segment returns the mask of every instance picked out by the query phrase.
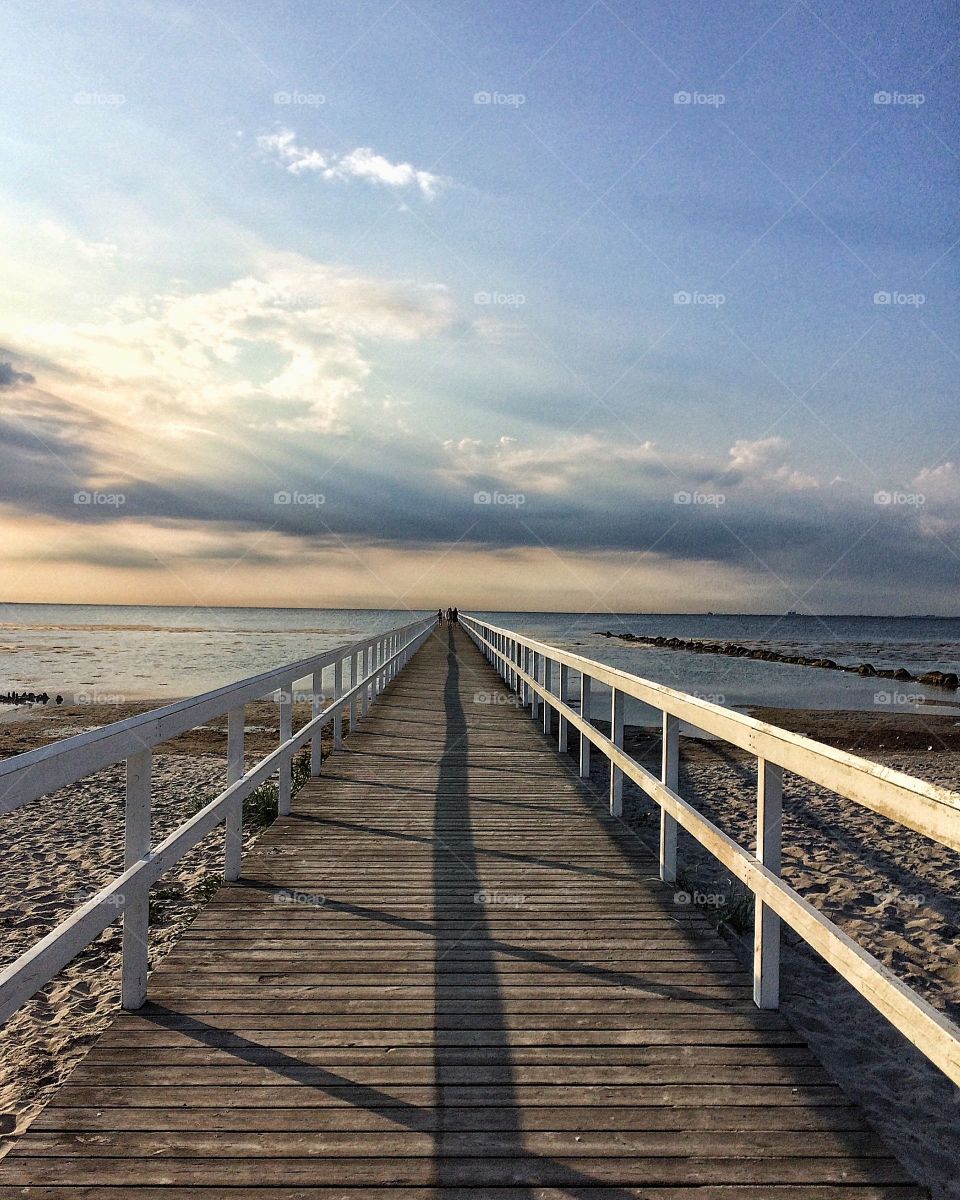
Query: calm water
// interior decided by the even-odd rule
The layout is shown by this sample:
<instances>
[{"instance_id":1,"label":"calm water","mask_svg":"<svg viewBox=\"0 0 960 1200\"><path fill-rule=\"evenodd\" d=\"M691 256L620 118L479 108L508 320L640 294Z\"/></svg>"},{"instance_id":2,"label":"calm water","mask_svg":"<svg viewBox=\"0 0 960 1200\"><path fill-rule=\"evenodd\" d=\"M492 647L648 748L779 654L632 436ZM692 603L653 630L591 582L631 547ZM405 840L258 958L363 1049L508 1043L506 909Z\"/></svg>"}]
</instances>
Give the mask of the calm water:
<instances>
[{"instance_id":1,"label":"calm water","mask_svg":"<svg viewBox=\"0 0 960 1200\"><path fill-rule=\"evenodd\" d=\"M915 674L936 669L960 673L960 618L809 617L691 614L581 614L477 613L497 623L705 699L737 708L762 705L806 709L935 711L960 714L960 693L889 680L865 678L833 671L632 645L602 636L598 631L736 642L847 663L872 662L875 667L904 667ZM627 705L627 721L649 719L651 711ZM918 699L955 702L932 708Z\"/></svg>"},{"instance_id":2,"label":"calm water","mask_svg":"<svg viewBox=\"0 0 960 1200\"><path fill-rule=\"evenodd\" d=\"M90 700L170 698L193 694L415 619L422 614L388 610L204 608L107 606L13 605L0 605L0 690L33 690ZM956 701L960 695L889 680L874 680L817 669L632 646L600 635L602 630L740 642L855 663L868 660L878 667L905 667L915 673L932 669L960 671L960 618L772 617L754 616L489 613L491 620L679 689L734 706L764 705L828 709L917 709L917 697Z\"/></svg>"}]
</instances>

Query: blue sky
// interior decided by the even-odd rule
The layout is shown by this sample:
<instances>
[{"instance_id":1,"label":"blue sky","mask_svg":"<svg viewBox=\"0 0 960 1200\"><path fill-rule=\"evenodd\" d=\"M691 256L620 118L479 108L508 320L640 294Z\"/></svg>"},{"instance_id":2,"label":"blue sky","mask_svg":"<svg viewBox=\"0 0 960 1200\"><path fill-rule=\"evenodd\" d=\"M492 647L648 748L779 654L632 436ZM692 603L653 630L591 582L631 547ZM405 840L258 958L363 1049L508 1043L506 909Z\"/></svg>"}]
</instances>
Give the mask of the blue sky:
<instances>
[{"instance_id":1,"label":"blue sky","mask_svg":"<svg viewBox=\"0 0 960 1200\"><path fill-rule=\"evenodd\" d=\"M457 594L464 607L956 612L960 535L960 424L957 417L957 210L956 27L935 4L630 5L622 3L234 3L230 0L10 3L0 18L6 89L0 124L0 227L6 248L0 336L0 519L5 599L430 605Z\"/></svg>"}]
</instances>

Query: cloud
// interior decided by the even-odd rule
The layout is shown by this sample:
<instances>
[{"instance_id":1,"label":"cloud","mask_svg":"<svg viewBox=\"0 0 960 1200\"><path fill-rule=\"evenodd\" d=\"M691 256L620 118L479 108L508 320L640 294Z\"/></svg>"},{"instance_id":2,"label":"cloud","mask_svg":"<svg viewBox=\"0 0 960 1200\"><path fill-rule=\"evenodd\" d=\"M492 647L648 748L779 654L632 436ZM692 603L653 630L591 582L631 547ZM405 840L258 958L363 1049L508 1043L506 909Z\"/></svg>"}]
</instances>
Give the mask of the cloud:
<instances>
[{"instance_id":1,"label":"cloud","mask_svg":"<svg viewBox=\"0 0 960 1200\"><path fill-rule=\"evenodd\" d=\"M577 434L560 434L525 446L516 439L504 437L490 443L470 438L445 441L438 475L455 484L495 484L509 490L523 490L573 498L586 508L629 495L634 498L653 489L679 490L712 484L732 492L738 489L762 489L769 495L817 489L818 481L786 462L789 447L783 439L774 437L753 441L739 440L730 449L728 458L685 452L658 445L652 439L636 440L599 431Z\"/></svg>"},{"instance_id":2,"label":"cloud","mask_svg":"<svg viewBox=\"0 0 960 1200\"><path fill-rule=\"evenodd\" d=\"M0 361L0 388L14 388L26 384L32 384L36 382L34 376L29 373L16 370L10 361Z\"/></svg>"},{"instance_id":3,"label":"cloud","mask_svg":"<svg viewBox=\"0 0 960 1200\"><path fill-rule=\"evenodd\" d=\"M444 287L363 277L295 255L262 255L249 272L219 287L193 292L175 291L119 298L95 321L7 326L8 341L27 347L37 359L71 364L71 395L128 420L149 422L152 437L162 440L217 427L215 421L225 416L235 429L334 431L349 428L352 411L364 400L364 387L373 370L367 348L379 342L413 342L439 335L453 320L453 304ZM20 381L10 367L7 386Z\"/></svg>"},{"instance_id":4,"label":"cloud","mask_svg":"<svg viewBox=\"0 0 960 1200\"><path fill-rule=\"evenodd\" d=\"M273 133L259 136L256 141L260 149L271 155L291 174L300 174L313 171L322 172L330 167L330 159L316 151L296 144L295 133L291 130L284 128Z\"/></svg>"},{"instance_id":5,"label":"cloud","mask_svg":"<svg viewBox=\"0 0 960 1200\"><path fill-rule=\"evenodd\" d=\"M960 470L953 462L947 461L936 467L924 467L914 478L911 486L919 492L930 495L937 500L946 502L960 500Z\"/></svg>"},{"instance_id":6,"label":"cloud","mask_svg":"<svg viewBox=\"0 0 960 1200\"><path fill-rule=\"evenodd\" d=\"M778 485L788 490L800 491L818 488L820 484L815 477L797 470L784 461L788 447L784 439L776 436L755 440L739 440L730 448L729 476L747 483L771 485Z\"/></svg>"},{"instance_id":7,"label":"cloud","mask_svg":"<svg viewBox=\"0 0 960 1200\"><path fill-rule=\"evenodd\" d=\"M112 260L117 257L119 250L117 245L108 241L91 241L83 239L69 232L53 220L42 220L38 227L45 238L58 246L71 251L79 257L90 262L100 262Z\"/></svg>"},{"instance_id":8,"label":"cloud","mask_svg":"<svg viewBox=\"0 0 960 1200\"><path fill-rule=\"evenodd\" d=\"M416 188L429 201L450 183L448 179L428 171L416 168L408 162L392 162L369 147L358 147L345 155L327 154L297 143L295 134L291 129L283 128L270 134L262 135L256 139L259 147L292 174L318 173L326 180L360 179L378 185L396 189Z\"/></svg>"}]
</instances>

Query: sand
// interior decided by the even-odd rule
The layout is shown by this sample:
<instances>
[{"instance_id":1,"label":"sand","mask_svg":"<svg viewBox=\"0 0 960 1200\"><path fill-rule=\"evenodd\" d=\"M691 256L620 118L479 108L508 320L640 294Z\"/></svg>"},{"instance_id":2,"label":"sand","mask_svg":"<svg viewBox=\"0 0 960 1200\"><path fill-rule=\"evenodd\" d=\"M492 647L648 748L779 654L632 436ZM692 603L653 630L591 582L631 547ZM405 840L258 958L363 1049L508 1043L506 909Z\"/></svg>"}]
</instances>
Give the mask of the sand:
<instances>
[{"instance_id":1,"label":"sand","mask_svg":"<svg viewBox=\"0 0 960 1200\"><path fill-rule=\"evenodd\" d=\"M783 874L790 883L934 1005L960 1020L960 856L796 777L786 776ZM960 1093L789 931L785 936L782 1006L842 1086L858 1101L896 1154L938 1200L960 1200ZM68 914L81 897L111 877L122 865L123 769L121 765L0 819L0 918L5 932L3 962L7 962ZM4 1123L0 1152L52 1095L108 1022L119 1001L119 931L111 928L12 1020L0 1038L0 1106ZM933 732L910 714L810 714L768 709L758 715L953 789L960 788L960 750L950 723ZM681 790L710 818L748 847L754 846L755 768L750 760L714 742L683 739ZM160 837L223 785L225 723L217 722L164 746L155 758L155 830ZM157 885L151 929L151 966L160 960L215 888L222 872L222 833L218 830ZM681 833L679 898L701 892L735 947L748 954L753 900L685 835ZM8 755L150 707L148 703L105 709L41 710L0 725L0 756ZM258 756L277 744L276 706L266 703L250 707L248 748ZM623 817L654 847L658 814L628 781ZM659 742L645 729L627 729L627 744L639 759L655 766ZM594 784L603 792L605 766L595 757Z\"/></svg>"}]
</instances>

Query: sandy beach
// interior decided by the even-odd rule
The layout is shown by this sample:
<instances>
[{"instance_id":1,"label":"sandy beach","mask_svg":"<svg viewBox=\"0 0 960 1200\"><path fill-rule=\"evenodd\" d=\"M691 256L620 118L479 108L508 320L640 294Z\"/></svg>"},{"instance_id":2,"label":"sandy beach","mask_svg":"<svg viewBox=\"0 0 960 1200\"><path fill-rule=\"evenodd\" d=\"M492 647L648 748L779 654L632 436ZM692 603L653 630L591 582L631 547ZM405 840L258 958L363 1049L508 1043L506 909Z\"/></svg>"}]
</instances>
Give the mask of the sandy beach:
<instances>
[{"instance_id":1,"label":"sandy beach","mask_svg":"<svg viewBox=\"0 0 960 1200\"><path fill-rule=\"evenodd\" d=\"M960 856L796 778L788 777L785 791L784 876L792 885L938 1008L956 1018L960 1013ZM960 1197L953 1164L960 1159L960 1107L955 1089L849 988L788 932L783 975L784 1009L909 1168L942 1200ZM0 917L4 930L4 963L37 939L122 866L123 764L0 819ZM26 1125L82 1057L119 1003L120 925L111 928L9 1023L0 1041L3 1146ZM835 714L764 710L755 714L951 788L960 782L960 731L951 719L909 715ZM747 846L753 846L755 770L752 761L714 742L683 739L680 788L716 823ZM154 816L156 836L163 836L220 787L224 776L225 723L221 720L165 745L155 757ZM222 833L218 831L192 852L153 892L150 965L158 963L221 880ZM740 951L748 954L753 900L683 834L677 904L699 898ZM0 754L4 757L152 706L143 704L32 711L0 724ZM277 744L276 706L266 702L249 707L247 749L256 757ZM625 790L625 818L651 846L656 843L657 813L629 782ZM628 727L625 741L640 761L655 767L660 747L652 731ZM605 764L595 762L593 784L604 788Z\"/></svg>"}]
</instances>

